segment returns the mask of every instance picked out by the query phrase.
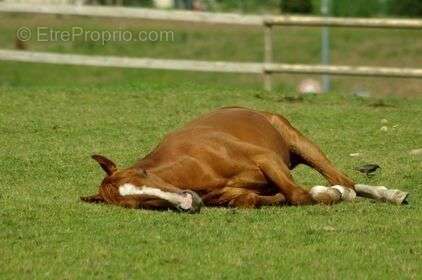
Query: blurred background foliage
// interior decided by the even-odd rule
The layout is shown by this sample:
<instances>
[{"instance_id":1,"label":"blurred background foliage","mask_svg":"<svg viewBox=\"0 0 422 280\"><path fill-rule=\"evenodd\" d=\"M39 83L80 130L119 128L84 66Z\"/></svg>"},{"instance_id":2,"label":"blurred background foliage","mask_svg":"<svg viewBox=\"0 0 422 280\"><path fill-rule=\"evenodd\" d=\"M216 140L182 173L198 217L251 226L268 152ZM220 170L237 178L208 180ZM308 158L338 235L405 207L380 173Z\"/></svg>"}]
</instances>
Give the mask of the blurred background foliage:
<instances>
[{"instance_id":1,"label":"blurred background foliage","mask_svg":"<svg viewBox=\"0 0 422 280\"><path fill-rule=\"evenodd\" d=\"M175 5L179 7L193 7L195 2L200 2L201 6L210 11L235 12L252 13L270 13L274 14L285 13L292 13L320 15L320 10L321 0L175 0ZM352 17L376 17L383 16L416 17L422 17L422 0L331 0L331 13L333 16ZM122 0L121 3L127 6L135 6L152 7L154 4L154 0ZM97 0L101 4L106 4L111 2L106 0Z\"/></svg>"}]
</instances>

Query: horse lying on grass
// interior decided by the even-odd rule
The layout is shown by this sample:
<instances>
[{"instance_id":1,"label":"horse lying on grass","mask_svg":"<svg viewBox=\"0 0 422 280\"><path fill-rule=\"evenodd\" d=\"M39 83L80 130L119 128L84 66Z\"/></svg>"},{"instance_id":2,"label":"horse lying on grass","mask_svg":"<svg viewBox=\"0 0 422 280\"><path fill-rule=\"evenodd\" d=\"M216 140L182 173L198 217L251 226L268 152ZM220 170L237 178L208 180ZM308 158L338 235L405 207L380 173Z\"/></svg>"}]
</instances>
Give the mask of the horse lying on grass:
<instances>
[{"instance_id":1,"label":"horse lying on grass","mask_svg":"<svg viewBox=\"0 0 422 280\"><path fill-rule=\"evenodd\" d=\"M369 186L355 183L344 174L337 170L317 146L292 126L284 117L272 113L256 111L244 108L231 107L217 110L195 119L183 127L165 136L163 140L152 152L129 168L119 170L111 160L99 155L92 156L107 174L99 188L98 194L80 198L84 201L92 203L108 203L130 208L159 209L174 209L194 213L199 211L202 205L211 206L252 208L267 205L305 205L321 203L330 205L342 201L353 201L357 195L398 204L406 203L407 193L397 190L390 190L383 186ZM315 186L308 190L294 182L290 171L299 164L305 164L316 170L326 178L330 186Z\"/></svg>"}]
</instances>

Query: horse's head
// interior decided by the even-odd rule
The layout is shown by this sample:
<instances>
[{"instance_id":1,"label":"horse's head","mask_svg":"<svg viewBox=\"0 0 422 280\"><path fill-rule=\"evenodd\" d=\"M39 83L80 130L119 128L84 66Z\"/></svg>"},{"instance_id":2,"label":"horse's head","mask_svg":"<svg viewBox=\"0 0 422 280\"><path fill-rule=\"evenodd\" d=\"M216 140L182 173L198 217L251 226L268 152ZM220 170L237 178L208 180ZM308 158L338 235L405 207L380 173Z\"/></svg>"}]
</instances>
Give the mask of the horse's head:
<instances>
[{"instance_id":1,"label":"horse's head","mask_svg":"<svg viewBox=\"0 0 422 280\"><path fill-rule=\"evenodd\" d=\"M116 164L108 158L99 155L95 155L91 157L96 160L105 172L106 176L102 181L99 188L98 194L81 198L83 201L91 203L107 203L132 208L161 209L175 209L186 212L194 213L199 212L202 205L202 200L196 193L190 190L183 190L170 185L154 174L143 169L135 167L126 169L118 170Z\"/></svg>"}]
</instances>

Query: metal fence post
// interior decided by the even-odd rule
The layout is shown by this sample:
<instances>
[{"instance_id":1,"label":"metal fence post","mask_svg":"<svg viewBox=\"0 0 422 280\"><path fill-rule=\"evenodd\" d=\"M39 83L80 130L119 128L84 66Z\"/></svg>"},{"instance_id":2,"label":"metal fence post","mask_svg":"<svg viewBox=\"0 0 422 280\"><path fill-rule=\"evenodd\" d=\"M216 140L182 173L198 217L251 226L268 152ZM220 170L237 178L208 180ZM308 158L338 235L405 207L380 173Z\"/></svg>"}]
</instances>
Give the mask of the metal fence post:
<instances>
[{"instance_id":1,"label":"metal fence post","mask_svg":"<svg viewBox=\"0 0 422 280\"><path fill-rule=\"evenodd\" d=\"M271 64L273 61L273 51L272 32L272 28L271 24L268 24L264 22L264 71L263 75L264 83L264 88L267 92L272 90L272 84L271 73L266 70L266 66L267 64Z\"/></svg>"},{"instance_id":2,"label":"metal fence post","mask_svg":"<svg viewBox=\"0 0 422 280\"><path fill-rule=\"evenodd\" d=\"M330 65L330 38L329 27L325 26L323 28L322 26L321 43L321 63L324 65ZM331 0L323 0L321 3L321 14L325 17L329 16L331 8ZM329 75L323 75L322 78L322 84L323 92L325 93L330 91L331 85L331 80Z\"/></svg>"}]
</instances>

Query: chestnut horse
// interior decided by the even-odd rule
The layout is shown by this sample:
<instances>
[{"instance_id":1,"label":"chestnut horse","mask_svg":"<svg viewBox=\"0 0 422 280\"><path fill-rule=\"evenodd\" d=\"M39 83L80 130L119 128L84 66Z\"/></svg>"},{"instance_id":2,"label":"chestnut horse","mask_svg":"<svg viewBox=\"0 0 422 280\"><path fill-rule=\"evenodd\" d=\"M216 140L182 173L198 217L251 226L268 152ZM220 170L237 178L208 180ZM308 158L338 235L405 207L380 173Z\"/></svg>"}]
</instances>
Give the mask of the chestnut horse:
<instances>
[{"instance_id":1,"label":"chestnut horse","mask_svg":"<svg viewBox=\"0 0 422 280\"><path fill-rule=\"evenodd\" d=\"M236 107L228 107L219 109L195 119L181 128L165 136L161 143L149 154L127 169L118 169L112 161L103 156L97 155L92 156L100 165L106 174L99 188L98 194L80 198L84 201L94 203L108 203L130 208L163 209L177 209L188 212L198 212L202 205L211 206L252 208L267 205L304 205L320 203L331 204L344 200L353 200L358 195L401 204L405 201L407 193L382 187L374 187L356 184L347 176L335 168L318 147L296 129L282 115ZM318 171L328 182L331 187L315 186L308 190L295 182L289 172L299 164L304 164Z\"/></svg>"}]
</instances>

